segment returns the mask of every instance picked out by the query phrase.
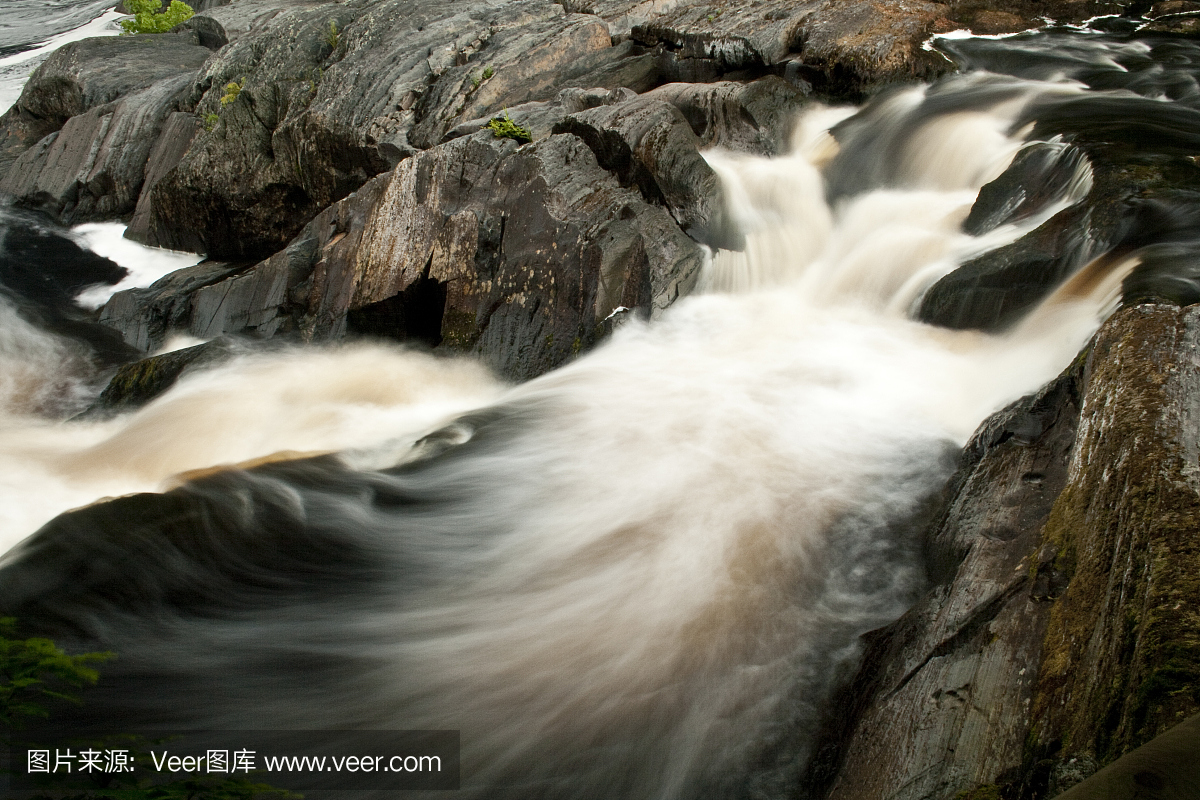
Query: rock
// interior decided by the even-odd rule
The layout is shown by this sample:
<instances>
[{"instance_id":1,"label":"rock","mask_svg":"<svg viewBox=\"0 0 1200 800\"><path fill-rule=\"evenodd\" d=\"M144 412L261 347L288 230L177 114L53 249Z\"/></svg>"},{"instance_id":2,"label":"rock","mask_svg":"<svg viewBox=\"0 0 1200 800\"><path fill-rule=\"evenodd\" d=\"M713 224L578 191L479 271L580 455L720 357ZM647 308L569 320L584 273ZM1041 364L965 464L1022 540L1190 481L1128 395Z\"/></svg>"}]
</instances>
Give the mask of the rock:
<instances>
[{"instance_id":1,"label":"rock","mask_svg":"<svg viewBox=\"0 0 1200 800\"><path fill-rule=\"evenodd\" d=\"M868 636L868 649L857 679L834 705L842 710L825 747L825 763L818 762L809 779L817 796L841 798L949 798L1020 767L1043 635L1050 611L1047 599L1033 591L1029 569L1041 543L1040 532L1057 495L1067 480L1067 460L1075 434L1083 373L1081 360L1038 394L1014 404L985 422L966 448L941 518L931 529L927 545L933 589L898 622Z\"/></svg>"},{"instance_id":2,"label":"rock","mask_svg":"<svg viewBox=\"0 0 1200 800\"><path fill-rule=\"evenodd\" d=\"M933 589L898 622L868 636L868 653L855 681L843 691L808 783L816 796L945 799L990 786L994 794L1042 800L1200 711L1200 698L1194 690L1200 665L1200 589L1194 533L1200 523L1200 484L1193 471L1200 445L1197 402L1200 371L1192 355L1200 346L1200 309L1145 304L1122 309L1104 325L1089 349L1055 383L987 420L972 440L928 544Z\"/></svg>"},{"instance_id":3,"label":"rock","mask_svg":"<svg viewBox=\"0 0 1200 800\"><path fill-rule=\"evenodd\" d=\"M198 289L221 280L246 268L225 263L206 261L195 266L176 271L145 288L130 289L115 293L100 310L98 322L119 332L126 343L142 352L154 351L163 345L169 332L188 329L191 313L191 296Z\"/></svg>"},{"instance_id":4,"label":"rock","mask_svg":"<svg viewBox=\"0 0 1200 800\"><path fill-rule=\"evenodd\" d=\"M1139 30L1152 33L1164 33L1178 35L1194 36L1200 34L1200 14L1196 13L1165 16L1161 17L1146 25Z\"/></svg>"},{"instance_id":5,"label":"rock","mask_svg":"<svg viewBox=\"0 0 1200 800\"><path fill-rule=\"evenodd\" d=\"M115 263L80 246L69 233L40 213L0 206L0 291L24 318L32 320L41 328L85 344L95 364L106 366L121 364L138 354L108 328L96 324L94 320L74 303L74 297L84 288L98 284L116 284L127 272Z\"/></svg>"},{"instance_id":6,"label":"rock","mask_svg":"<svg viewBox=\"0 0 1200 800\"><path fill-rule=\"evenodd\" d=\"M1037 142L1023 148L1001 176L982 187L963 225L964 232L977 236L991 231L1003 224L1015 223L1032 216L1066 194L1070 186L1078 179L1081 169L1086 169L1090 179L1091 170L1084 155L1078 148L1059 142Z\"/></svg>"},{"instance_id":7,"label":"rock","mask_svg":"<svg viewBox=\"0 0 1200 800\"><path fill-rule=\"evenodd\" d=\"M92 38L70 43L55 52L35 70L13 107L0 118L0 175L4 175L19 156L48 135L62 128L68 119L169 78L196 71L212 52L199 45L195 31L184 34Z\"/></svg>"},{"instance_id":8,"label":"rock","mask_svg":"<svg viewBox=\"0 0 1200 800\"><path fill-rule=\"evenodd\" d=\"M178 34L194 32L198 44L211 50L218 50L226 45L229 41L228 36L222 25L212 17L198 14L172 28L169 33ZM230 1L225 0L226 4Z\"/></svg>"},{"instance_id":9,"label":"rock","mask_svg":"<svg viewBox=\"0 0 1200 800\"><path fill-rule=\"evenodd\" d=\"M191 82L191 75L186 73L161 80L147 88L127 95L118 101L93 108L68 119L62 129L51 134L20 156L0 184L0 192L14 196L20 204L46 211L67 224L126 216L133 211L141 191L148 158L168 115L176 106Z\"/></svg>"},{"instance_id":10,"label":"rock","mask_svg":"<svg viewBox=\"0 0 1200 800\"><path fill-rule=\"evenodd\" d=\"M581 139L592 151L601 167L617 176L623 186L636 187L647 202L665 206L682 228L695 236L699 228L715 221L721 209L722 197L718 178L699 153L700 141L681 112L668 102L642 97L615 105L609 105L568 115L553 128L553 133L568 133Z\"/></svg>"},{"instance_id":11,"label":"rock","mask_svg":"<svg viewBox=\"0 0 1200 800\"><path fill-rule=\"evenodd\" d=\"M731 150L770 156L784 154L789 148L788 136L801 110L809 101L809 93L777 76L769 76L748 83L725 81L707 84L670 83L646 93L646 97L666 101L677 107L690 124L702 147L719 147Z\"/></svg>"},{"instance_id":12,"label":"rock","mask_svg":"<svg viewBox=\"0 0 1200 800\"><path fill-rule=\"evenodd\" d=\"M1148 19L1157 19L1164 16L1187 13L1200 12L1200 2L1195 2L1195 0L1163 0L1154 4L1145 15Z\"/></svg>"},{"instance_id":13,"label":"rock","mask_svg":"<svg viewBox=\"0 0 1200 800\"><path fill-rule=\"evenodd\" d=\"M96 418L141 407L169 389L187 372L219 363L240 352L233 340L221 339L149 357L121 366L94 403L83 413L83 417Z\"/></svg>"},{"instance_id":14,"label":"rock","mask_svg":"<svg viewBox=\"0 0 1200 800\"><path fill-rule=\"evenodd\" d=\"M1106 242L1090 236L1091 218L1086 207L1079 205L1060 212L1035 230L1011 244L996 249L969 261L934 284L922 298L916 317L924 322L955 329L1003 330L1019 319L1067 277L1105 249Z\"/></svg>"},{"instance_id":15,"label":"rock","mask_svg":"<svg viewBox=\"0 0 1200 800\"><path fill-rule=\"evenodd\" d=\"M1087 756L1104 765L1200 711L1200 616L1200 561L1194 535L1200 524L1200 482L1194 469L1200 447L1197 400L1200 395L1200 367L1193 356L1200 347L1200 308L1145 305L1123 309L1101 330L1088 358L1089 378L1067 484L1057 500L1042 535L1043 543L1058 550L1053 566L1067 576L1070 584L1051 611L1031 714L1035 733L1028 746L1040 757L1062 762Z\"/></svg>"},{"instance_id":16,"label":"rock","mask_svg":"<svg viewBox=\"0 0 1200 800\"><path fill-rule=\"evenodd\" d=\"M626 189L598 165L593 152L574 136L556 135L522 148L483 132L414 157L397 168L367 221L359 250L351 260L317 265L309 307L312 336L337 335L348 311L374 306L418 285L445 284L446 297L439 334L445 346L477 353L507 377L522 379L542 373L594 344L603 332L598 326L617 306L638 307L653 317L692 287L702 260L700 248L683 234L665 209L646 204L639 192Z\"/></svg>"},{"instance_id":17,"label":"rock","mask_svg":"<svg viewBox=\"0 0 1200 800\"><path fill-rule=\"evenodd\" d=\"M202 132L178 166L155 187L148 243L228 257L261 257L281 247L317 212L421 148L436 145L456 124L526 102L553 98L574 71L584 73L600 64L612 48L607 29L597 18L564 14L560 6L529 0L494 8L466 2L416 2L389 0L363 7L330 3L287 7L222 50L204 70L192 94L198 115L220 115L212 131ZM244 81L235 101L220 103L228 83Z\"/></svg>"},{"instance_id":18,"label":"rock","mask_svg":"<svg viewBox=\"0 0 1200 800\"><path fill-rule=\"evenodd\" d=\"M922 45L937 30L945 12L945 5L918 1L891 3L880 0L850 0L846 2L825 2L804 18L800 34L804 43L799 55L803 63L823 73L826 90L848 97L862 97L884 85L929 80L954 69L952 63L939 52L924 49Z\"/></svg>"},{"instance_id":19,"label":"rock","mask_svg":"<svg viewBox=\"0 0 1200 800\"><path fill-rule=\"evenodd\" d=\"M627 188L598 164L593 152L577 138L562 133L524 147L481 131L418 154L317 216L286 249L246 271L196 289L172 325L200 337L236 332L265 336L295 330L308 340L338 339L348 334L377 336L473 352L510 378L523 379L542 373L590 347L611 328L604 320L620 305L654 316L692 287L703 257L699 246L684 235L665 208L647 203L639 190Z\"/></svg>"},{"instance_id":20,"label":"rock","mask_svg":"<svg viewBox=\"0 0 1200 800\"><path fill-rule=\"evenodd\" d=\"M161 131L146 161L142 186L132 217L125 234L127 238L139 241L155 237L148 229L154 217L151 212L152 190L162 178L177 165L200 129L201 124L194 114L183 112L173 112L166 117Z\"/></svg>"}]
</instances>

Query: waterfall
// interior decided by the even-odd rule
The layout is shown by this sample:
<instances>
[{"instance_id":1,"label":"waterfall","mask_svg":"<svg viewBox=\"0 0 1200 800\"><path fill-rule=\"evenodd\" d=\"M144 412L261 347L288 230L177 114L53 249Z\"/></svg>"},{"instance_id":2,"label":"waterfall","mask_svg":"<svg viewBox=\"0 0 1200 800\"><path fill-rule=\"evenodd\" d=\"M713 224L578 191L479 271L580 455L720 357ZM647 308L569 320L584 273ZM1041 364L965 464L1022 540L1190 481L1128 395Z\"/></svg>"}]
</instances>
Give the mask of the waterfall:
<instances>
[{"instance_id":1,"label":"waterfall","mask_svg":"<svg viewBox=\"0 0 1200 800\"><path fill-rule=\"evenodd\" d=\"M207 727L456 729L462 731L464 796L491 798L570 797L666 798L760 796L794 785L807 758L821 705L857 662L862 634L898 618L925 587L919 529L969 435L988 414L1052 379L1079 351L1117 301L1136 256L1099 257L1012 327L995 334L932 327L911 318L925 290L964 261L1015 240L1087 196L1092 166L1079 158L1064 186L1023 216L972 236L962 229L978 193L1033 141L1028 109L1083 95L1081 84L979 73L883 96L861 109L813 107L796 124L791 152L776 159L709 151L745 249L712 252L699 291L650 324L631 319L597 350L527 384L506 386L473 362L362 343L256 353L189 376L144 409L105 421L57 421L94 377L68 342L39 331L0 304L0 464L9 600L33 598L45 613L75 620L79 637L119 652L77 724L138 720ZM133 492L147 493L64 517L19 544L36 526L71 507ZM72 563L102 564L91 584L55 583ZM247 462L255 468L213 471L214 466Z\"/></svg>"}]
</instances>

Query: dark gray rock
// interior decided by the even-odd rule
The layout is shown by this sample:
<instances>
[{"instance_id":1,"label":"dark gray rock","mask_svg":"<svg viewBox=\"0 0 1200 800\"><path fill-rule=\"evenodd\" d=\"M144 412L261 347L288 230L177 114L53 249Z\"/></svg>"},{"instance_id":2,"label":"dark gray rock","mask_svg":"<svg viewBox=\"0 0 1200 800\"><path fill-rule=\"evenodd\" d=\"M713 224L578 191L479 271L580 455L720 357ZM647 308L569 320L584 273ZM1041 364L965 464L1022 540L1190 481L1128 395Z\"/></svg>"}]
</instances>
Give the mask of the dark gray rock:
<instances>
[{"instance_id":1,"label":"dark gray rock","mask_svg":"<svg viewBox=\"0 0 1200 800\"><path fill-rule=\"evenodd\" d=\"M220 116L212 130L201 133L176 169L156 185L149 243L240 257L266 255L284 244L314 214L420 148L436 145L456 124L526 102L553 98L563 86L564 73L585 68L612 49L607 27L597 18L565 14L559 5L530 0L494 7L465 2L420 2L389 0L368 5L312 4L287 7L225 47L205 68L192 95L199 114ZM244 81L235 101L221 104L228 83Z\"/></svg>"},{"instance_id":2,"label":"dark gray rock","mask_svg":"<svg viewBox=\"0 0 1200 800\"><path fill-rule=\"evenodd\" d=\"M1067 465L1076 430L1083 374L1081 361L1039 393L1017 403L987 420L966 447L945 509L931 530L926 546L934 588L898 622L869 636L868 650L856 682L846 689L838 710L839 725L811 779L818 793L833 798L949 798L1021 766L1030 704L1050 606L1031 584L1030 567L1041 543L1041 529L1067 479Z\"/></svg>"},{"instance_id":3,"label":"dark gray rock","mask_svg":"<svg viewBox=\"0 0 1200 800\"><path fill-rule=\"evenodd\" d=\"M153 283L150 287L126 290L114 294L100 311L98 322L119 331L126 343L142 352L148 352L163 346L170 331L187 331L191 313L191 296L199 288L221 280L244 269L230 264L214 262L203 262L197 265L177 271Z\"/></svg>"},{"instance_id":4,"label":"dark gray rock","mask_svg":"<svg viewBox=\"0 0 1200 800\"><path fill-rule=\"evenodd\" d=\"M418 154L318 215L286 249L246 271L195 288L170 324L200 337L239 332L263 337L296 330L307 340L338 339L350 334L383 337L473 352L513 379L531 378L573 357L611 331L606 319L620 305L653 317L692 287L703 257L700 247L683 233L665 208L648 203L637 189L627 188L597 163L594 152L576 137L558 134L524 147L481 131ZM136 336L146 325L122 322Z\"/></svg>"},{"instance_id":5,"label":"dark gray rock","mask_svg":"<svg viewBox=\"0 0 1200 800\"><path fill-rule=\"evenodd\" d=\"M19 157L0 184L0 192L13 196L22 205L38 208L69 224L125 216L132 212L142 188L148 160L166 118L176 107L191 82L191 75L185 73L161 80L147 88L129 94L115 102L96 107L68 119L61 130L51 134Z\"/></svg>"},{"instance_id":6,"label":"dark gray rock","mask_svg":"<svg viewBox=\"0 0 1200 800\"><path fill-rule=\"evenodd\" d=\"M748 83L725 81L707 84L670 83L647 92L647 97L666 101L679 108L691 126L703 147L720 147L731 150L770 156L784 154L789 148L788 137L801 109L808 103L808 92L777 76L770 76Z\"/></svg>"},{"instance_id":7,"label":"dark gray rock","mask_svg":"<svg viewBox=\"0 0 1200 800\"><path fill-rule=\"evenodd\" d=\"M1194 533L1200 522L1200 488L1192 465L1200 446L1197 400L1200 372L1192 355L1200 345L1200 310L1157 305L1126 307L1106 322L1086 352L1053 384L985 421L970 443L927 544L933 589L897 623L870 634L863 666L835 706L821 754L810 771L810 788L818 797L949 800L976 789L1004 797L1046 799L1200 711L1200 697L1191 689L1200 673L1200 627L1192 610L1200 600Z\"/></svg>"},{"instance_id":8,"label":"dark gray rock","mask_svg":"<svg viewBox=\"0 0 1200 800\"><path fill-rule=\"evenodd\" d=\"M218 50L229 42L228 36L222 25L216 20L209 16L198 14L171 29L170 33L177 34L194 33L198 44L211 50ZM230 1L225 0L226 4Z\"/></svg>"},{"instance_id":9,"label":"dark gray rock","mask_svg":"<svg viewBox=\"0 0 1200 800\"><path fill-rule=\"evenodd\" d=\"M637 188L647 202L665 206L683 229L690 232L708 224L718 215L722 203L719 179L699 153L701 143L684 116L676 107L665 101L639 97L617 105L608 105L568 115L553 128L554 133L568 133L581 139L593 152L600 166L618 177L623 185Z\"/></svg>"},{"instance_id":10,"label":"dark gray rock","mask_svg":"<svg viewBox=\"0 0 1200 800\"><path fill-rule=\"evenodd\" d=\"M177 165L200 129L201 123L194 114L185 112L173 112L166 118L161 131L146 161L142 186L126 236L135 240L144 240L151 237L148 228L152 221L151 206L152 189L165 175Z\"/></svg>"},{"instance_id":11,"label":"dark gray rock","mask_svg":"<svg viewBox=\"0 0 1200 800\"><path fill-rule=\"evenodd\" d=\"M97 399L82 415L89 418L102 417L139 408L165 392L187 372L218 364L243 350L231 339L220 339L146 358L121 366Z\"/></svg>"},{"instance_id":12,"label":"dark gray rock","mask_svg":"<svg viewBox=\"0 0 1200 800\"><path fill-rule=\"evenodd\" d=\"M46 136L62 128L68 119L169 78L196 71L212 53L200 45L196 32L149 36L104 37L69 43L55 52L35 70L13 107L0 118L0 175L4 175L19 156Z\"/></svg>"},{"instance_id":13,"label":"dark gray rock","mask_svg":"<svg viewBox=\"0 0 1200 800\"><path fill-rule=\"evenodd\" d=\"M1105 249L1106 242L1091 235L1091 216L1086 206L1078 205L1060 212L1037 229L1009 245L995 249L966 263L934 284L923 297L917 315L920 320L948 328L1000 331L1012 324L1067 277Z\"/></svg>"}]
</instances>

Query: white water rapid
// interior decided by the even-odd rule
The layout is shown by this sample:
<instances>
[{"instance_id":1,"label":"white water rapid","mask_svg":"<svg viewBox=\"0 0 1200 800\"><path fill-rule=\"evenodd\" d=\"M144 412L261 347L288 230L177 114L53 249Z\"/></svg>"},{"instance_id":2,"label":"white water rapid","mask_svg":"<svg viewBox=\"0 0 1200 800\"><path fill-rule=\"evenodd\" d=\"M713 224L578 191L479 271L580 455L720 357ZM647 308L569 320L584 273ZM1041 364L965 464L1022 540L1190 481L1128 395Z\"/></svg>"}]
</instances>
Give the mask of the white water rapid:
<instances>
[{"instance_id":1,"label":"white water rapid","mask_svg":"<svg viewBox=\"0 0 1200 800\"><path fill-rule=\"evenodd\" d=\"M1075 86L1026 82L990 106L917 115L928 90L903 92L871 107L873 145L854 124L855 109L814 109L799 122L791 155L774 159L710 152L746 250L715 253L703 278L703 292L681 301L654 323L627 322L599 349L524 386L503 386L474 364L365 343L252 355L192 376L140 411L104 422L60 422L40 416L55 393L84 391L93 379L65 347L21 324L0 305L0 353L12 378L0 383L0 516L8 548L60 511L106 496L175 486L177 473L290 452L347 451L341 460L374 489L330 498L270 476L234 478L309 524L335 527L384 565L403 557L408 577L353 608L338 600L264 612L245 626L123 618L119 636L152 643L123 661L129 669L168 662L209 676L280 653L342 654L364 664L345 685L314 684L273 700L251 679L189 712L210 728L237 727L248 703L279 727L395 727L463 730L464 787L480 796L675 798L730 794L732 781L772 782L802 761L817 706L857 654L858 635L898 617L924 585L912 522L948 477L956 450L987 415L1051 379L1074 357L1115 302L1130 263L1102 265L1055 293L1003 336L941 329L911 321L907 314L928 285L971 256L1015 239L1088 191L1086 163L1065 194L1025 221L973 238L960 229L980 187L1003 171L1024 142L1012 129L1025 102L1040 94L1080 91ZM838 153L854 149L877 176L865 190L832 192L826 184ZM427 461L409 453L412 442L474 408L480 421L450 426L461 449ZM386 490L428 502L367 502ZM231 494L229 515L255 518ZM401 472L369 472L411 459Z\"/></svg>"}]
</instances>

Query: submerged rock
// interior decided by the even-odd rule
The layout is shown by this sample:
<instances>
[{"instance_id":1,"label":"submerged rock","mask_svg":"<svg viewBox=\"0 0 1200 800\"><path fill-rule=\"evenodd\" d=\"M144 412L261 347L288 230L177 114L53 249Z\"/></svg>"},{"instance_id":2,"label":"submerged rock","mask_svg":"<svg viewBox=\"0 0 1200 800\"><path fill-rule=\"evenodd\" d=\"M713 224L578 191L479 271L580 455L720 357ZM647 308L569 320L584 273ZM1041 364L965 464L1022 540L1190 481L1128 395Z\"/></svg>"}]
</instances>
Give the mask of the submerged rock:
<instances>
[{"instance_id":1,"label":"submerged rock","mask_svg":"<svg viewBox=\"0 0 1200 800\"><path fill-rule=\"evenodd\" d=\"M145 358L120 367L96 400L83 414L88 417L96 417L135 409L146 404L169 389L187 372L206 366L214 365L235 355L238 351L237 344L230 340L216 340Z\"/></svg>"}]
</instances>

